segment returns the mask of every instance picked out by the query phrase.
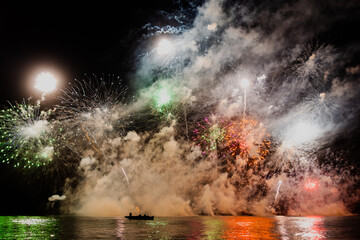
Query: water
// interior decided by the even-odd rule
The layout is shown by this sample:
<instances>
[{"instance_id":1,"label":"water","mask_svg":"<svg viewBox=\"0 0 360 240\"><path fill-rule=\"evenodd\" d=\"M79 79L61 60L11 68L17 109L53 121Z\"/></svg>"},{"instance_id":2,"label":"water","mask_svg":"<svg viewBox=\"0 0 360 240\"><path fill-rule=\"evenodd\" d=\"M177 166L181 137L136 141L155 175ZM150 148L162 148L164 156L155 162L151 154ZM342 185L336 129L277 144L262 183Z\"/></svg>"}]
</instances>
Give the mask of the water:
<instances>
[{"instance_id":1,"label":"water","mask_svg":"<svg viewBox=\"0 0 360 240\"><path fill-rule=\"evenodd\" d=\"M133 220L129 220L122 217L111 217L107 218L91 217L61 216L0 216L0 239L285 239L311 239L315 240L324 239L360 239L360 216L332 217L287 217L283 216L267 217L257 217L247 216L233 217L229 216L219 217L202 216L190 217L155 217L154 221Z\"/></svg>"}]
</instances>

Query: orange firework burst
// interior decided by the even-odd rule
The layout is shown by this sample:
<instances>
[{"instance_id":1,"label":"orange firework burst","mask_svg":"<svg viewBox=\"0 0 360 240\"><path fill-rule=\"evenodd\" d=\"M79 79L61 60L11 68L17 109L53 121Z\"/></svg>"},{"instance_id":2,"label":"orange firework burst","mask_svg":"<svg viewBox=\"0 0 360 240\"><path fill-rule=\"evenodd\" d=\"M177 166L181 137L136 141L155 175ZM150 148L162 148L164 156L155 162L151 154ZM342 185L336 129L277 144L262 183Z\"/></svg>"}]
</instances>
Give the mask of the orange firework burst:
<instances>
[{"instance_id":1,"label":"orange firework burst","mask_svg":"<svg viewBox=\"0 0 360 240\"><path fill-rule=\"evenodd\" d=\"M238 156L244 159L251 159L255 160L258 159L263 161L269 152L271 142L268 139L270 136L266 131L262 124L258 123L256 120L247 118L232 122L227 126L226 134L225 138L226 145L229 151L232 156Z\"/></svg>"}]
</instances>

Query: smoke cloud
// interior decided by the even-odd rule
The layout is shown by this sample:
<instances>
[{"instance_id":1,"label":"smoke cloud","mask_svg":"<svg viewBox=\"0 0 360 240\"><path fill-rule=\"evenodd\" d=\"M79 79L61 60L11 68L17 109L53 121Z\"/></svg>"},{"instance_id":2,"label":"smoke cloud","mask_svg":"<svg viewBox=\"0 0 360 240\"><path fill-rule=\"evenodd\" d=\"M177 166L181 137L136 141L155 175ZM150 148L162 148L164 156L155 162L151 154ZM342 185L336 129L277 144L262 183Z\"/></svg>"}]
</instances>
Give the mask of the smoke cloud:
<instances>
[{"instance_id":1,"label":"smoke cloud","mask_svg":"<svg viewBox=\"0 0 360 240\"><path fill-rule=\"evenodd\" d=\"M359 92L358 81L359 65L349 63L353 57L349 49L341 50L334 44L315 41L336 21L343 18L351 4L334 3L323 9L320 3L304 0L286 2L262 3L255 7L249 2L208 0L198 8L192 23L175 31L168 32L169 27L147 25L148 29L162 29L161 34L149 34L144 40L150 50L139 57L132 83L137 90L134 100L126 104L118 104L106 109L99 108L90 115L83 113L81 122L86 130L88 145L79 151L81 159L78 169L79 176L67 179L65 187L67 200L62 206L64 212L86 215L103 216L123 215L136 211L136 206L143 212L160 216L182 216L204 214L243 214L266 215L278 214L299 215L344 215L350 212L348 207L359 200L359 191L352 191L359 182L353 162L347 158L346 150L355 146L340 145L345 149L340 152L333 143L353 130L352 125L359 113ZM167 39L172 46L158 54L156 42L162 37ZM132 115L132 120L119 130L118 125L130 120L124 115ZM250 81L246 89L240 82L245 78ZM308 181L314 181L314 189L306 188ZM328 11L337 8L339 14L329 15ZM231 140L229 136L236 137L236 141Z\"/></svg>"},{"instance_id":2,"label":"smoke cloud","mask_svg":"<svg viewBox=\"0 0 360 240\"><path fill-rule=\"evenodd\" d=\"M51 202L56 201L62 201L66 199L66 196L64 195L60 196L56 194L57 195L53 195L47 199Z\"/></svg>"}]
</instances>

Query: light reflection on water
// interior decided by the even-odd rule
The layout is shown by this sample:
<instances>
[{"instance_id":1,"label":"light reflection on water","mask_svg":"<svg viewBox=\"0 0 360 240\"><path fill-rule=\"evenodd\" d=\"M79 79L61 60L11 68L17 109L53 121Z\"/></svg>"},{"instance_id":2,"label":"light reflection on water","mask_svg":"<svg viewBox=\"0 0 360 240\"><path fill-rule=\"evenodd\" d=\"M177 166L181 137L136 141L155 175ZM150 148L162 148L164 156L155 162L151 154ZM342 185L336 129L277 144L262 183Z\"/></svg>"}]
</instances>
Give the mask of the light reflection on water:
<instances>
[{"instance_id":1,"label":"light reflection on water","mask_svg":"<svg viewBox=\"0 0 360 240\"><path fill-rule=\"evenodd\" d=\"M55 235L57 235L58 228L57 225L58 223L56 219L49 217L42 217L38 216L34 217L22 216L0 216L0 239L55 239Z\"/></svg>"},{"instance_id":2,"label":"light reflection on water","mask_svg":"<svg viewBox=\"0 0 360 240\"><path fill-rule=\"evenodd\" d=\"M292 239L302 239L317 240L326 239L326 230L324 224L324 217L317 216L305 217L296 217L288 218L281 216L276 217L277 221L277 225L280 233L281 239L285 240Z\"/></svg>"},{"instance_id":3,"label":"light reflection on water","mask_svg":"<svg viewBox=\"0 0 360 240\"><path fill-rule=\"evenodd\" d=\"M224 216L212 217L208 216L186 217L157 217L152 221L129 220L122 217L114 218L81 217L71 216L33 216L0 216L0 239L279 239L283 240L302 239L316 240L327 239L360 239L360 230L358 227L360 223L360 216L333 217L287 217L283 216L267 217L240 216L238 217Z\"/></svg>"},{"instance_id":4,"label":"light reflection on water","mask_svg":"<svg viewBox=\"0 0 360 240\"><path fill-rule=\"evenodd\" d=\"M278 239L278 236L275 230L275 222L274 218L254 217L240 217L238 218L233 218L225 219L224 221L226 225L226 229L223 236L224 239L237 239L241 238L248 239Z\"/></svg>"}]
</instances>

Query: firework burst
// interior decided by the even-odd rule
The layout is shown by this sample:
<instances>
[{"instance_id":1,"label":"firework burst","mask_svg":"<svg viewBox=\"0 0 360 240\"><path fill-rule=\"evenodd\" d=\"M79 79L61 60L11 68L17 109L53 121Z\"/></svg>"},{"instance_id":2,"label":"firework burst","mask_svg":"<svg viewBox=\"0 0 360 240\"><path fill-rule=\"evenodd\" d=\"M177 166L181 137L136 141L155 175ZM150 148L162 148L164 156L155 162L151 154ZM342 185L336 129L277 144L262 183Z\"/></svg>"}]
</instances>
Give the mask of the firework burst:
<instances>
[{"instance_id":1,"label":"firework burst","mask_svg":"<svg viewBox=\"0 0 360 240\"><path fill-rule=\"evenodd\" d=\"M83 113L87 113L95 111L99 109L110 109L119 104L122 104L125 100L125 94L127 90L127 87L123 85L121 79L110 74L105 80L105 76L98 77L95 75L90 76L84 75L88 78L81 80L75 80L76 83L70 84L68 88L62 91L63 95L58 98L62 104L56 107L61 111L60 119L63 120L71 119Z\"/></svg>"},{"instance_id":2,"label":"firework burst","mask_svg":"<svg viewBox=\"0 0 360 240\"><path fill-rule=\"evenodd\" d=\"M270 135L266 131L262 124L258 123L256 120L249 118L244 118L236 121L233 121L227 125L226 132L224 139L226 145L229 151L230 155L244 159L253 160L264 160L267 155L268 155L271 143L269 139Z\"/></svg>"},{"instance_id":3,"label":"firework burst","mask_svg":"<svg viewBox=\"0 0 360 240\"><path fill-rule=\"evenodd\" d=\"M165 79L159 81L155 83L144 92L142 93L147 100L152 111L152 114L161 116L168 117L169 114L176 115L179 111L180 106L190 101L190 97L191 91L183 86L179 86L175 81L177 79Z\"/></svg>"},{"instance_id":4,"label":"firework burst","mask_svg":"<svg viewBox=\"0 0 360 240\"><path fill-rule=\"evenodd\" d=\"M0 143L1 147L1 152L0 154L2 163L5 163L17 167L30 168L44 166L51 162L56 154L55 149L55 144L56 142L52 135L52 127L49 122L48 119L51 112L40 111L40 105L35 105L27 104L24 102L21 104L17 103L13 105L10 104L10 108L0 111L0 118L1 125L0 129L1 137Z\"/></svg>"},{"instance_id":5,"label":"firework burst","mask_svg":"<svg viewBox=\"0 0 360 240\"><path fill-rule=\"evenodd\" d=\"M82 148L91 145L94 149L99 142L104 140L111 135L116 134L121 134L128 123L127 119L129 118L130 113L127 109L125 101L125 95L127 88L123 86L119 77L110 76L105 80L103 76L99 78L94 75L83 81L75 81L75 84L71 85L67 89L63 91L63 95L59 99L62 104L56 106L60 129L67 129L63 137L67 144L73 145L72 149L77 146Z\"/></svg>"},{"instance_id":6,"label":"firework burst","mask_svg":"<svg viewBox=\"0 0 360 240\"><path fill-rule=\"evenodd\" d=\"M226 134L226 128L225 130L226 121L221 119L217 119L216 116L212 116L209 118L205 118L203 123L197 123L198 128L197 128L192 132L196 135L193 136L193 140L195 141L197 145L201 147L203 154L212 152L216 152L221 148L225 138Z\"/></svg>"},{"instance_id":7,"label":"firework burst","mask_svg":"<svg viewBox=\"0 0 360 240\"><path fill-rule=\"evenodd\" d=\"M173 103L174 94L169 87L165 86L160 86L156 91L154 95L152 100L153 102L153 109L157 112L161 113L165 113L171 110Z\"/></svg>"},{"instance_id":8,"label":"firework burst","mask_svg":"<svg viewBox=\"0 0 360 240\"><path fill-rule=\"evenodd\" d=\"M240 158L248 160L264 160L267 155L268 155L271 143L269 139L270 137L263 125L259 123L254 119L246 118L234 121L216 118L214 115L209 118L205 118L203 123L197 123L198 127L193 132L194 134L193 139L197 145L201 147L203 154L213 152L217 152L218 155L226 156L227 154L231 158Z\"/></svg>"},{"instance_id":9,"label":"firework burst","mask_svg":"<svg viewBox=\"0 0 360 240\"><path fill-rule=\"evenodd\" d=\"M224 139L229 154L233 157L242 159L246 161L248 165L252 165L264 160L269 152L271 143L269 139L270 135L266 131L262 124L258 123L256 120L249 118L242 118L241 120L233 121L227 125L226 132Z\"/></svg>"}]
</instances>

